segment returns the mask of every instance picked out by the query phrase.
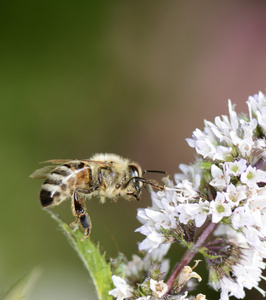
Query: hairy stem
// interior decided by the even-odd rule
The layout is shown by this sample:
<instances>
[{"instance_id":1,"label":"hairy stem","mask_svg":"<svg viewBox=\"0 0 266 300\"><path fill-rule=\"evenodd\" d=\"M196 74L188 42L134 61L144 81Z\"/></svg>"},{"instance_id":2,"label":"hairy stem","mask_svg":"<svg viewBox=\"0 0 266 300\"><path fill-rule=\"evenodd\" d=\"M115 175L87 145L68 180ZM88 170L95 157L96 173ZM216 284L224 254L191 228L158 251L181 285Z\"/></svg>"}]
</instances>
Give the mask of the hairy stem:
<instances>
[{"instance_id":1,"label":"hairy stem","mask_svg":"<svg viewBox=\"0 0 266 300\"><path fill-rule=\"evenodd\" d=\"M210 222L198 238L196 242L191 249L188 250L185 254L181 260L177 265L172 273L168 279L166 283L168 285L168 289L167 293L171 290L175 282L177 277L185 266L189 264L198 251L200 249L207 238L211 233L217 226L219 224L217 224Z\"/></svg>"}]
</instances>

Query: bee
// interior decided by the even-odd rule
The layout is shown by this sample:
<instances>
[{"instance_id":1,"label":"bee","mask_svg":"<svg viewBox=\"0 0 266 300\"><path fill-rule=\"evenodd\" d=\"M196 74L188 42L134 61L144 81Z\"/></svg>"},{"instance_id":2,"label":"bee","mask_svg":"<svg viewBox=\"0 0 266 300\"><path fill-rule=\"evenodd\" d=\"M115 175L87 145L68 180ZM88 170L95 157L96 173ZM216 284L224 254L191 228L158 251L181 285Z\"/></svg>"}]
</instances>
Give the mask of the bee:
<instances>
[{"instance_id":1,"label":"bee","mask_svg":"<svg viewBox=\"0 0 266 300\"><path fill-rule=\"evenodd\" d=\"M162 171L148 170L143 172L139 164L115 154L96 154L89 159L80 160L76 159L72 160L51 160L44 162L53 164L35 171L30 177L35 178L41 178L45 179L40 192L40 201L43 208L57 206L63 201L69 198L71 199L72 212L75 218L74 223L79 223L84 230L83 240L90 235L92 225L89 214L86 212L85 200L94 197L98 197L103 204L107 198L113 202L117 202L118 198L123 198L130 201L135 200L140 200L141 196L142 186L147 185L152 186L160 190L164 190L164 187L160 185L154 180L147 180L142 176L147 172L153 172L166 173Z\"/></svg>"}]
</instances>

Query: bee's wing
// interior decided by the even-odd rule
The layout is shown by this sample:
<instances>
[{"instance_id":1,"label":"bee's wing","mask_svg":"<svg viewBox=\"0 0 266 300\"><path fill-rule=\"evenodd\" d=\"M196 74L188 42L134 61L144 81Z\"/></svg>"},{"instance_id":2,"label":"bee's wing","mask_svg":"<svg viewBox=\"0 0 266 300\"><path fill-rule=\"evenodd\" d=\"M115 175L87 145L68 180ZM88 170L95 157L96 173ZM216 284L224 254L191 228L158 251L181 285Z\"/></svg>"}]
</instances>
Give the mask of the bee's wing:
<instances>
[{"instance_id":1,"label":"bee's wing","mask_svg":"<svg viewBox=\"0 0 266 300\"><path fill-rule=\"evenodd\" d=\"M54 160L49 160L41 162L42 163L46 163L59 164L57 165L63 164L67 162L71 162L80 161L88 163L92 162L94 163L105 164L107 163L102 161L98 161L87 159L52 159Z\"/></svg>"},{"instance_id":2,"label":"bee's wing","mask_svg":"<svg viewBox=\"0 0 266 300\"><path fill-rule=\"evenodd\" d=\"M33 178L45 179L48 175L49 174L57 167L53 165L60 165L63 164L67 162L82 161L86 163L94 162L95 163L104 165L108 164L107 162L97 161L86 159L79 160L71 159L56 159L52 160L49 160L41 162L42 163L49 163L54 164L52 165L46 166L42 168L38 169L31 174L30 177Z\"/></svg>"},{"instance_id":3,"label":"bee's wing","mask_svg":"<svg viewBox=\"0 0 266 300\"><path fill-rule=\"evenodd\" d=\"M66 162L73 161L73 159L52 159L54 160L49 160L41 162L42 163L47 163L58 164L62 164Z\"/></svg>"},{"instance_id":4,"label":"bee's wing","mask_svg":"<svg viewBox=\"0 0 266 300\"><path fill-rule=\"evenodd\" d=\"M42 168L35 170L30 176L30 178L38 178L45 179L48 175L49 174L51 173L54 168L55 170L55 166L51 165L50 166L46 166Z\"/></svg>"},{"instance_id":5,"label":"bee's wing","mask_svg":"<svg viewBox=\"0 0 266 300\"><path fill-rule=\"evenodd\" d=\"M99 161L87 159L82 159L81 161L88 163L92 163L91 162L101 165L106 165L104 166L108 165L111 165L112 163L108 161Z\"/></svg>"},{"instance_id":6,"label":"bee's wing","mask_svg":"<svg viewBox=\"0 0 266 300\"><path fill-rule=\"evenodd\" d=\"M48 175L49 174L54 170L56 166L53 166L55 165L59 165L64 163L68 161L71 161L71 159L58 159L54 160L49 160L41 162L40 162L41 164L48 163L54 164L54 165L49 165L36 170L29 176L30 178L45 179Z\"/></svg>"}]
</instances>

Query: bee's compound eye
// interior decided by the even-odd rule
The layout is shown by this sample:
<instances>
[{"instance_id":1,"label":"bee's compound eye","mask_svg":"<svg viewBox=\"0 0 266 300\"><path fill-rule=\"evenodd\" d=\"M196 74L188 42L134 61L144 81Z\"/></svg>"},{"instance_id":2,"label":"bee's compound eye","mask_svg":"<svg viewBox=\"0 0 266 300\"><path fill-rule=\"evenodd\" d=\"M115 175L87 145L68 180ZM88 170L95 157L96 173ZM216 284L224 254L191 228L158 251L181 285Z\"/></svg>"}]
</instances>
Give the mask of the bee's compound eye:
<instances>
[{"instance_id":1,"label":"bee's compound eye","mask_svg":"<svg viewBox=\"0 0 266 300\"><path fill-rule=\"evenodd\" d=\"M129 170L131 177L138 177L139 176L139 172L136 166L132 165L129 165Z\"/></svg>"},{"instance_id":2,"label":"bee's compound eye","mask_svg":"<svg viewBox=\"0 0 266 300\"><path fill-rule=\"evenodd\" d=\"M130 176L133 182L133 184L135 188L137 193L137 197L135 198L139 199L140 198L141 190L141 186L142 184L140 180L139 179L139 171L137 167L133 165L130 165L129 168Z\"/></svg>"}]
</instances>

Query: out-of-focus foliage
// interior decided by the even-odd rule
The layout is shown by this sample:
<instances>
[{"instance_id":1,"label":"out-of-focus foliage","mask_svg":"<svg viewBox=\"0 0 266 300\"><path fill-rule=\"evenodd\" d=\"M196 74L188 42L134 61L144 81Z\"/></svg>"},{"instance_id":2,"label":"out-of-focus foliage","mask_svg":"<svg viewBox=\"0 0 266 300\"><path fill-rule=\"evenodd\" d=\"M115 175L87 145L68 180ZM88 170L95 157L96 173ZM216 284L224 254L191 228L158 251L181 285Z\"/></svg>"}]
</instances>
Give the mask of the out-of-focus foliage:
<instances>
[{"instance_id":1,"label":"out-of-focus foliage","mask_svg":"<svg viewBox=\"0 0 266 300\"><path fill-rule=\"evenodd\" d=\"M33 271L27 276L26 276L9 289L4 295L2 295L1 299L6 300L15 300L28 299L28 295L32 286L34 285L40 274L40 270L37 270L37 269Z\"/></svg>"}]
</instances>

